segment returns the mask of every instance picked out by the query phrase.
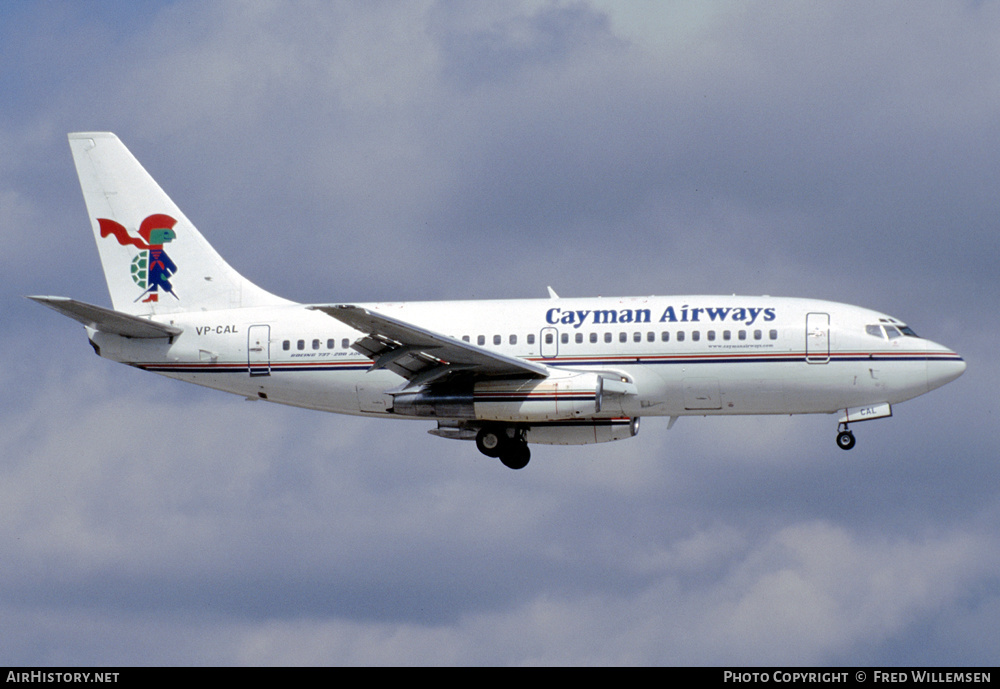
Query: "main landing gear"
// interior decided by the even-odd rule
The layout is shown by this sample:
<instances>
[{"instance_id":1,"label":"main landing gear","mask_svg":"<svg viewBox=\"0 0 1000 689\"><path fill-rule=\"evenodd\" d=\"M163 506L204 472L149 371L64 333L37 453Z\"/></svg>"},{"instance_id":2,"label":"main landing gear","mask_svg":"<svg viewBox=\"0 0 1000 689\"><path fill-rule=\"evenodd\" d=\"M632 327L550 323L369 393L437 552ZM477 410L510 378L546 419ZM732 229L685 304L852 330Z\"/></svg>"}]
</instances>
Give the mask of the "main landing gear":
<instances>
[{"instance_id":1,"label":"main landing gear","mask_svg":"<svg viewBox=\"0 0 1000 689\"><path fill-rule=\"evenodd\" d=\"M486 456L497 458L506 466L512 469L522 469L527 465L530 459L530 452L522 430L499 426L486 426L479 430L476 437L477 448Z\"/></svg>"},{"instance_id":2,"label":"main landing gear","mask_svg":"<svg viewBox=\"0 0 1000 689\"><path fill-rule=\"evenodd\" d=\"M848 428L846 422L839 425L837 438L836 442L839 447L844 450L850 450L855 446L856 440L852 432Z\"/></svg>"}]
</instances>

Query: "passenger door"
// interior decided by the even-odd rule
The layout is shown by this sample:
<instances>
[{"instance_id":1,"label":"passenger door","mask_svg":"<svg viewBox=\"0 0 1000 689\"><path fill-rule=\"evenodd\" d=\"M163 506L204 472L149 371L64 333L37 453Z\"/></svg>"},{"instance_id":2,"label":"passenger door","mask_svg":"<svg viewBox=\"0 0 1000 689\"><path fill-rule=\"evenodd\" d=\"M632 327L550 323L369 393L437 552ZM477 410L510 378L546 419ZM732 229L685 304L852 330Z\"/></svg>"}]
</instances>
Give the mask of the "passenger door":
<instances>
[{"instance_id":1,"label":"passenger door","mask_svg":"<svg viewBox=\"0 0 1000 689\"><path fill-rule=\"evenodd\" d=\"M830 316L826 313L808 313L806 317L806 362L813 364L824 364L830 362Z\"/></svg>"},{"instance_id":2,"label":"passenger door","mask_svg":"<svg viewBox=\"0 0 1000 689\"><path fill-rule=\"evenodd\" d=\"M250 376L269 376L271 371L270 366L270 325L251 325L248 331L248 371Z\"/></svg>"}]
</instances>

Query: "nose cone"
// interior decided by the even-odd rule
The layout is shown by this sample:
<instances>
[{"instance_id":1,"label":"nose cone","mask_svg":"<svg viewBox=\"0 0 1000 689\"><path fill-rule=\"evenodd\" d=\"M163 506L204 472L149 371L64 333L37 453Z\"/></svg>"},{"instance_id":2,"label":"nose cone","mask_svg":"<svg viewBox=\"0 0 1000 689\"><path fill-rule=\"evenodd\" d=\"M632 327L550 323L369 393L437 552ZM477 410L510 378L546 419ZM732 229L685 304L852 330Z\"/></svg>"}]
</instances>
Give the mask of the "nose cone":
<instances>
[{"instance_id":1,"label":"nose cone","mask_svg":"<svg viewBox=\"0 0 1000 689\"><path fill-rule=\"evenodd\" d=\"M963 374L966 369L966 363L963 358L953 351L942 346L932 343L928 343L927 375L928 379L928 391L940 387L956 379Z\"/></svg>"}]
</instances>

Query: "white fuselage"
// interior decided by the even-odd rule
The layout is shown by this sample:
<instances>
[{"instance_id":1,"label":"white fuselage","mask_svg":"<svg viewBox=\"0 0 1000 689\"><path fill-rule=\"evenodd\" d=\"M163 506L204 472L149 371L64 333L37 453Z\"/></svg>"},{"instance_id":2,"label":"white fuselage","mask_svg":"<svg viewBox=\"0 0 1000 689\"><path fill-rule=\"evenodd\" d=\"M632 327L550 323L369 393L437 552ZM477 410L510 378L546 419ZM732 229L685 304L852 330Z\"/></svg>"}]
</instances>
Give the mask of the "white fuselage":
<instances>
[{"instance_id":1,"label":"white fuselage","mask_svg":"<svg viewBox=\"0 0 1000 689\"><path fill-rule=\"evenodd\" d=\"M637 394L623 396L591 418L725 414L775 414L828 413L877 404L894 404L927 392L960 376L966 363L950 349L913 335L898 321L875 311L832 302L791 298L720 296L651 297L385 303L359 306L503 354L565 370L613 373L634 386ZM349 348L363 333L304 305L281 306L178 313L152 319L183 328L183 333L171 340L132 339L91 330L90 335L102 356L175 378L248 397L343 414L394 415L390 393L407 382L389 370L370 370L373 361Z\"/></svg>"}]
</instances>

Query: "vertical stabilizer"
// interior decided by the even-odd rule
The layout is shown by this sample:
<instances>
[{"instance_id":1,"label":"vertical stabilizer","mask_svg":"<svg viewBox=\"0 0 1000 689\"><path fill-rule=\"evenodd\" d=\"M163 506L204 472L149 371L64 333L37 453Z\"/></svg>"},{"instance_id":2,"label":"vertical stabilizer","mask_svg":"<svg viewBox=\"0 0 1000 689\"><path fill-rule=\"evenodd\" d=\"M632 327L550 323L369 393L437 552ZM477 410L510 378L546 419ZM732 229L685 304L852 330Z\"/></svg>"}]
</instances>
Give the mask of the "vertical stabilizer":
<instances>
[{"instance_id":1,"label":"vertical stabilizer","mask_svg":"<svg viewBox=\"0 0 1000 689\"><path fill-rule=\"evenodd\" d=\"M264 291L244 278L224 261L115 135L105 132L71 133L68 137L115 311L138 315L286 304L290 302Z\"/></svg>"}]
</instances>

